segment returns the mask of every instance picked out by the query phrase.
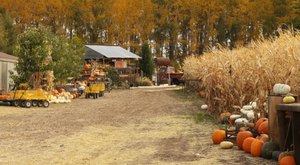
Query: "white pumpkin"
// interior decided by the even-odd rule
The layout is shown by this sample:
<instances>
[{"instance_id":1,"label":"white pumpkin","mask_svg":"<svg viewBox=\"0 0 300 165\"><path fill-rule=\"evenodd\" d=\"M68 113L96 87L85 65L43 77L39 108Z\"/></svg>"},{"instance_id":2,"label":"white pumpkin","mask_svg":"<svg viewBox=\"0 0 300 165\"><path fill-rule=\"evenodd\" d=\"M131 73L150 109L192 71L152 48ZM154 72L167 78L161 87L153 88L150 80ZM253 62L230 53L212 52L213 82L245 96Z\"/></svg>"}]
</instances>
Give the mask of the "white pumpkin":
<instances>
[{"instance_id":1,"label":"white pumpkin","mask_svg":"<svg viewBox=\"0 0 300 165\"><path fill-rule=\"evenodd\" d=\"M229 141L223 141L220 143L220 147L223 149L229 149L233 148L233 143Z\"/></svg>"},{"instance_id":2,"label":"white pumpkin","mask_svg":"<svg viewBox=\"0 0 300 165\"><path fill-rule=\"evenodd\" d=\"M204 110L208 109L208 105L204 104L202 106L201 104L201 109Z\"/></svg>"},{"instance_id":3,"label":"white pumpkin","mask_svg":"<svg viewBox=\"0 0 300 165\"><path fill-rule=\"evenodd\" d=\"M241 108L247 110L252 110L254 108L250 105L246 105Z\"/></svg>"},{"instance_id":4,"label":"white pumpkin","mask_svg":"<svg viewBox=\"0 0 300 165\"><path fill-rule=\"evenodd\" d=\"M258 108L257 107L257 102L250 102L249 105L251 105L253 108L254 109Z\"/></svg>"},{"instance_id":5,"label":"white pumpkin","mask_svg":"<svg viewBox=\"0 0 300 165\"><path fill-rule=\"evenodd\" d=\"M247 114L247 119L249 120L253 120L254 118L254 112L252 111L248 113Z\"/></svg>"},{"instance_id":6,"label":"white pumpkin","mask_svg":"<svg viewBox=\"0 0 300 165\"><path fill-rule=\"evenodd\" d=\"M273 87L273 91L275 95L285 95L289 93L290 93L291 89L291 87L289 85L285 84L275 84Z\"/></svg>"},{"instance_id":7,"label":"white pumpkin","mask_svg":"<svg viewBox=\"0 0 300 165\"><path fill-rule=\"evenodd\" d=\"M234 114L230 116L230 120L235 120L241 117L241 115Z\"/></svg>"},{"instance_id":8,"label":"white pumpkin","mask_svg":"<svg viewBox=\"0 0 300 165\"><path fill-rule=\"evenodd\" d=\"M249 121L245 118L239 118L235 120L235 124L243 124L248 125L249 123Z\"/></svg>"},{"instance_id":9,"label":"white pumpkin","mask_svg":"<svg viewBox=\"0 0 300 165\"><path fill-rule=\"evenodd\" d=\"M250 112L253 112L253 110L240 109L240 112L245 115L246 115Z\"/></svg>"}]
</instances>

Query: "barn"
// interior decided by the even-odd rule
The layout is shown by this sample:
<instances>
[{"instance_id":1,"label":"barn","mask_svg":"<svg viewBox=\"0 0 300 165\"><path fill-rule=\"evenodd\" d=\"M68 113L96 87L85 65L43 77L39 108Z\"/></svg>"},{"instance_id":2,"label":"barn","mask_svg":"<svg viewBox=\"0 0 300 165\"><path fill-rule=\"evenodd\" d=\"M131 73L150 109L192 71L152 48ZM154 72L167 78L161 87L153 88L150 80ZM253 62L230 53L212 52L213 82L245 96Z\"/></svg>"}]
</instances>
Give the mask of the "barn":
<instances>
[{"instance_id":1,"label":"barn","mask_svg":"<svg viewBox=\"0 0 300 165\"><path fill-rule=\"evenodd\" d=\"M0 52L0 71L1 75L0 80L0 90L7 91L8 91L10 87L10 83L12 86L12 80L9 72L14 70L15 66L15 65L17 62L17 57L11 55L5 54L7 53Z\"/></svg>"}]
</instances>

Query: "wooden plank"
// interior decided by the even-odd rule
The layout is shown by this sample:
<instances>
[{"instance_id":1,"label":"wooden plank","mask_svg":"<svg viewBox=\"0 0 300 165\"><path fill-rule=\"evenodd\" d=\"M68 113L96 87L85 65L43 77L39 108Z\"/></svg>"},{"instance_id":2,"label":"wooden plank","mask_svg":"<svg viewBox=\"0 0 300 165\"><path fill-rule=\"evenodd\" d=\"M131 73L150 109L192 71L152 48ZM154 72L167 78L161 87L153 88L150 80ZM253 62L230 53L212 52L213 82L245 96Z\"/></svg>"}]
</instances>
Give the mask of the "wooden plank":
<instances>
[{"instance_id":1,"label":"wooden plank","mask_svg":"<svg viewBox=\"0 0 300 165\"><path fill-rule=\"evenodd\" d=\"M299 123L300 119L300 112L294 112L293 115L292 119L293 123L293 136L294 150L295 160L297 165L300 165L300 121Z\"/></svg>"},{"instance_id":2,"label":"wooden plank","mask_svg":"<svg viewBox=\"0 0 300 165\"><path fill-rule=\"evenodd\" d=\"M282 103L283 96L269 96L268 99L268 106L269 124L269 134L274 143L279 144L280 142L280 137L278 123L278 118L277 114L276 105Z\"/></svg>"}]
</instances>

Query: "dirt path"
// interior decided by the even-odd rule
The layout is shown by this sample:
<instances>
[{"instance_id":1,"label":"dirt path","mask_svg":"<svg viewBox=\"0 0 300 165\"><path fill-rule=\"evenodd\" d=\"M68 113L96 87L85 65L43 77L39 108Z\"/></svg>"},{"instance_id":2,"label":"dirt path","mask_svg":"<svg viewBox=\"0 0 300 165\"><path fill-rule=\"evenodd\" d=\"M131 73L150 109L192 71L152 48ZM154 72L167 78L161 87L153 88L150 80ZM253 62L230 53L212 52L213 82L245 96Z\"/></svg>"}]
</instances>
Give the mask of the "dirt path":
<instances>
[{"instance_id":1,"label":"dirt path","mask_svg":"<svg viewBox=\"0 0 300 165\"><path fill-rule=\"evenodd\" d=\"M236 149L228 150L222 150L217 146L211 144L210 135L215 126L208 122L204 122L197 125L190 115L199 109L189 101L184 101L173 91L146 90L139 89L137 90L115 90L107 94L102 98L96 100L80 98L75 100L69 104L51 104L49 108L32 108L28 109L2 106L0 106L0 164L96 164L109 164L113 165L118 164L184 164L211 165L229 164L234 165L242 164L246 165L259 164L276 164L276 161L269 161L259 158L253 158L243 152Z\"/></svg>"}]
</instances>

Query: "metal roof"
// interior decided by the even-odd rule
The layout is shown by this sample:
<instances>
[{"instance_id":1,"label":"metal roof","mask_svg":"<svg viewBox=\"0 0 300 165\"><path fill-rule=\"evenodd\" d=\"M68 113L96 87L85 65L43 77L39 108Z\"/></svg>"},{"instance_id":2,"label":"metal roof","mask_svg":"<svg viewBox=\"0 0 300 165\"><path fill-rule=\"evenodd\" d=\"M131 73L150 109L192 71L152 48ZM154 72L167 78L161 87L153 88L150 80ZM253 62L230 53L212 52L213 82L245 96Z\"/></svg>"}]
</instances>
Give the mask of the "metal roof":
<instances>
[{"instance_id":1,"label":"metal roof","mask_svg":"<svg viewBox=\"0 0 300 165\"><path fill-rule=\"evenodd\" d=\"M86 45L87 48L86 55L85 59L98 59L109 58L114 59L118 58L127 59L137 59L141 58L141 57L119 46L112 46L94 45Z\"/></svg>"},{"instance_id":2,"label":"metal roof","mask_svg":"<svg viewBox=\"0 0 300 165\"><path fill-rule=\"evenodd\" d=\"M0 61L13 62L17 62L18 60L18 58L14 56L6 54L7 53L0 52Z\"/></svg>"}]
</instances>

